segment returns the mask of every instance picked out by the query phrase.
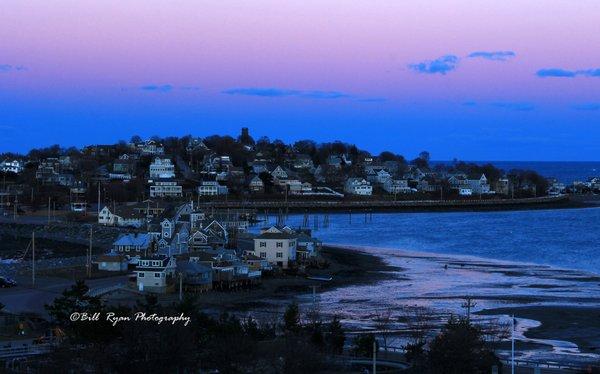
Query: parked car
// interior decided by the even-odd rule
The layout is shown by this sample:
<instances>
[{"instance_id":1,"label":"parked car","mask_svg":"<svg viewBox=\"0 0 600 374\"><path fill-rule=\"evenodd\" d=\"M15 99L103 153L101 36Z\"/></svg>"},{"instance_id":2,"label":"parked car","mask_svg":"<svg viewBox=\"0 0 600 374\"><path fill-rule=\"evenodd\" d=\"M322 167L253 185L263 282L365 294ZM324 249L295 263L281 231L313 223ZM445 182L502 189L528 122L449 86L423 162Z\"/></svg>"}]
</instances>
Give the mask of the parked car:
<instances>
[{"instance_id":1,"label":"parked car","mask_svg":"<svg viewBox=\"0 0 600 374\"><path fill-rule=\"evenodd\" d=\"M5 277L0 276L0 288L9 288L13 287L17 285L17 282L12 279Z\"/></svg>"}]
</instances>

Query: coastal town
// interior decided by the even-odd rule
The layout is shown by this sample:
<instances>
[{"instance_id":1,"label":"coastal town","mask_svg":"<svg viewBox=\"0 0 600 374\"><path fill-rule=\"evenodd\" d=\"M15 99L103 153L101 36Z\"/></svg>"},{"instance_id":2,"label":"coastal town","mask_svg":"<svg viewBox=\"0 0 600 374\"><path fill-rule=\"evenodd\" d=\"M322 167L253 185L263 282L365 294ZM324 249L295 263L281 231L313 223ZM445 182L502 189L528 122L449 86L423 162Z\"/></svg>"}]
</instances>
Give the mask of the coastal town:
<instances>
[{"instance_id":1,"label":"coastal town","mask_svg":"<svg viewBox=\"0 0 600 374\"><path fill-rule=\"evenodd\" d=\"M600 178L568 185L528 170L503 171L490 164L481 165L456 161L444 164L432 162L426 151L411 161L389 151L374 155L342 142L319 144L306 139L289 145L263 137L255 141L245 127L237 138L225 136L141 139L135 135L129 142L64 149L58 146L33 150L27 155L6 155L0 166L1 178L0 235L2 239L0 283L5 290L3 311L6 346L0 352L1 359L42 354L61 338L44 323L34 321L47 318L54 296L46 287L63 288L80 281L81 297L97 298L108 305L139 305L150 297L164 307L193 297L211 310L227 310L224 302L246 302L244 295L256 299L272 297L286 289L304 293L337 285L347 272L366 272L363 263L349 268L339 264L339 254L333 249L326 250L318 235L318 227L327 227L330 212L342 210L352 219L352 214L369 216L383 205L427 203L429 208L449 204L488 204L501 207L505 204L543 204L564 199L567 195L599 190ZM287 219L290 213L304 214L303 224L291 226ZM37 344L42 335L49 343Z\"/></svg>"}]
</instances>

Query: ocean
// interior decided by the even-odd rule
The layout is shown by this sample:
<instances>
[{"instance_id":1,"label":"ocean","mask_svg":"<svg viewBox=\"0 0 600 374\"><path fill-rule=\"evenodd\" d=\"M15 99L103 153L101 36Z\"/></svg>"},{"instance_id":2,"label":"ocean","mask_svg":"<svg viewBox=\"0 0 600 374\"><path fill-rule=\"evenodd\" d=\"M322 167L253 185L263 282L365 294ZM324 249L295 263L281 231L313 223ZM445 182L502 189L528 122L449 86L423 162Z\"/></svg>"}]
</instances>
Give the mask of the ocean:
<instances>
[{"instance_id":1,"label":"ocean","mask_svg":"<svg viewBox=\"0 0 600 374\"><path fill-rule=\"evenodd\" d=\"M566 184L571 184L575 181L586 181L589 177L600 176L600 161L573 162L569 161L465 161L480 164L490 163L506 172L512 169L528 169L533 170L546 177L550 177L555 178ZM452 161L432 161L432 164L452 164Z\"/></svg>"},{"instance_id":2,"label":"ocean","mask_svg":"<svg viewBox=\"0 0 600 374\"><path fill-rule=\"evenodd\" d=\"M577 270L581 270L600 274L600 208L481 212L416 213L375 213L365 218L365 214L353 214L351 220L349 214L329 214L329 227L323 229L324 216L320 215L318 222L322 225L312 234L327 243L389 248L445 254L474 256L487 259L524 262ZM304 215L291 215L286 223L292 227L299 227L303 224ZM315 217L311 214L309 227L314 229Z\"/></svg>"}]
</instances>

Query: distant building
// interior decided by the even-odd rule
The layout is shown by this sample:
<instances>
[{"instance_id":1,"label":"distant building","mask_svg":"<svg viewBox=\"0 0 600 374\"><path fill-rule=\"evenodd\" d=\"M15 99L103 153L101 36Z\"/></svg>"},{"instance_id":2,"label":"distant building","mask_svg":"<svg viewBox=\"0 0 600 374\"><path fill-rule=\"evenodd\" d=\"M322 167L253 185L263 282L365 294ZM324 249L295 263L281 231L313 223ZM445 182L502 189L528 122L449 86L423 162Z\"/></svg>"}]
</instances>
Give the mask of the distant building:
<instances>
[{"instance_id":1,"label":"distant building","mask_svg":"<svg viewBox=\"0 0 600 374\"><path fill-rule=\"evenodd\" d=\"M149 179L168 179L175 178L175 167L170 159L156 158L153 163L150 164L149 169Z\"/></svg>"},{"instance_id":2,"label":"distant building","mask_svg":"<svg viewBox=\"0 0 600 374\"><path fill-rule=\"evenodd\" d=\"M227 186L221 186L218 182L214 181L203 181L198 188L198 194L201 196L211 196L224 195L228 194L228 190Z\"/></svg>"},{"instance_id":3,"label":"distant building","mask_svg":"<svg viewBox=\"0 0 600 374\"><path fill-rule=\"evenodd\" d=\"M122 206L116 206L112 208L106 206L99 211L98 220L99 225L125 227L140 227L146 222L146 217L130 207Z\"/></svg>"},{"instance_id":4,"label":"distant building","mask_svg":"<svg viewBox=\"0 0 600 374\"><path fill-rule=\"evenodd\" d=\"M161 197L183 197L183 191L182 186L179 185L177 181L166 179L168 180L154 180L153 184L150 187L150 198Z\"/></svg>"},{"instance_id":5,"label":"distant building","mask_svg":"<svg viewBox=\"0 0 600 374\"><path fill-rule=\"evenodd\" d=\"M260 258L265 259L271 264L275 265L282 268L288 268L292 262L296 262L296 255L297 237L293 234L275 227L272 227L265 231L255 238L254 239L254 255Z\"/></svg>"},{"instance_id":6,"label":"distant building","mask_svg":"<svg viewBox=\"0 0 600 374\"><path fill-rule=\"evenodd\" d=\"M372 186L369 182L362 178L349 178L346 182L344 187L344 191L349 194L355 195L368 196L372 195L373 190Z\"/></svg>"},{"instance_id":7,"label":"distant building","mask_svg":"<svg viewBox=\"0 0 600 374\"><path fill-rule=\"evenodd\" d=\"M118 238L112 245L112 253L119 254L126 254L136 256L134 255L147 254L152 248L153 237L150 234L121 234Z\"/></svg>"},{"instance_id":8,"label":"distant building","mask_svg":"<svg viewBox=\"0 0 600 374\"><path fill-rule=\"evenodd\" d=\"M265 185L261 178L256 175L250 179L248 186L250 192L255 193L263 193Z\"/></svg>"},{"instance_id":9,"label":"distant building","mask_svg":"<svg viewBox=\"0 0 600 374\"><path fill-rule=\"evenodd\" d=\"M143 155L160 155L164 154L164 148L162 144L156 141L152 140L148 140L148 141L141 143L135 145L139 152Z\"/></svg>"},{"instance_id":10,"label":"distant building","mask_svg":"<svg viewBox=\"0 0 600 374\"><path fill-rule=\"evenodd\" d=\"M106 255L100 255L96 260L97 265L99 270L108 271L113 271L120 272L128 270L128 261L125 255L119 254L108 254Z\"/></svg>"},{"instance_id":11,"label":"distant building","mask_svg":"<svg viewBox=\"0 0 600 374\"><path fill-rule=\"evenodd\" d=\"M24 165L22 161L16 160L5 160L1 162L0 163L0 172L7 173L9 173L8 172L17 174L21 173L24 169Z\"/></svg>"},{"instance_id":12,"label":"distant building","mask_svg":"<svg viewBox=\"0 0 600 374\"><path fill-rule=\"evenodd\" d=\"M165 255L154 255L156 256L145 257L141 257L136 268L137 279L136 282L139 291L153 292L158 293L166 293L169 285L175 276L176 268L176 263L173 257Z\"/></svg>"},{"instance_id":13,"label":"distant building","mask_svg":"<svg viewBox=\"0 0 600 374\"><path fill-rule=\"evenodd\" d=\"M390 179L392 178L386 180L383 184L383 189L390 194L394 194L411 193L416 191L412 188L410 188L408 184L408 180L404 179Z\"/></svg>"}]
</instances>

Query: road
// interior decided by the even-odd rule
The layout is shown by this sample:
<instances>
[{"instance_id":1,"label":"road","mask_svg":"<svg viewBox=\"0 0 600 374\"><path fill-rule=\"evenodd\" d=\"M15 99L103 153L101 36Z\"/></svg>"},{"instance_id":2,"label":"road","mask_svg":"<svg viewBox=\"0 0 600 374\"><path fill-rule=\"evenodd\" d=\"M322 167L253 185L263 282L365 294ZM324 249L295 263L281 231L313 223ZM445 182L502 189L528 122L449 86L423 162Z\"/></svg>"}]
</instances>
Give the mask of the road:
<instances>
[{"instance_id":1,"label":"road","mask_svg":"<svg viewBox=\"0 0 600 374\"><path fill-rule=\"evenodd\" d=\"M36 286L32 287L30 278L20 277L16 279L19 286L7 289L0 289L0 302L5 305L4 311L15 313L31 312L36 313L44 317L48 316L43 305L50 303L66 289L73 285L73 281L67 279L52 277L41 277L36 280ZM115 277L87 280L86 283L90 289L109 287L127 282L127 276L121 275Z\"/></svg>"}]
</instances>

